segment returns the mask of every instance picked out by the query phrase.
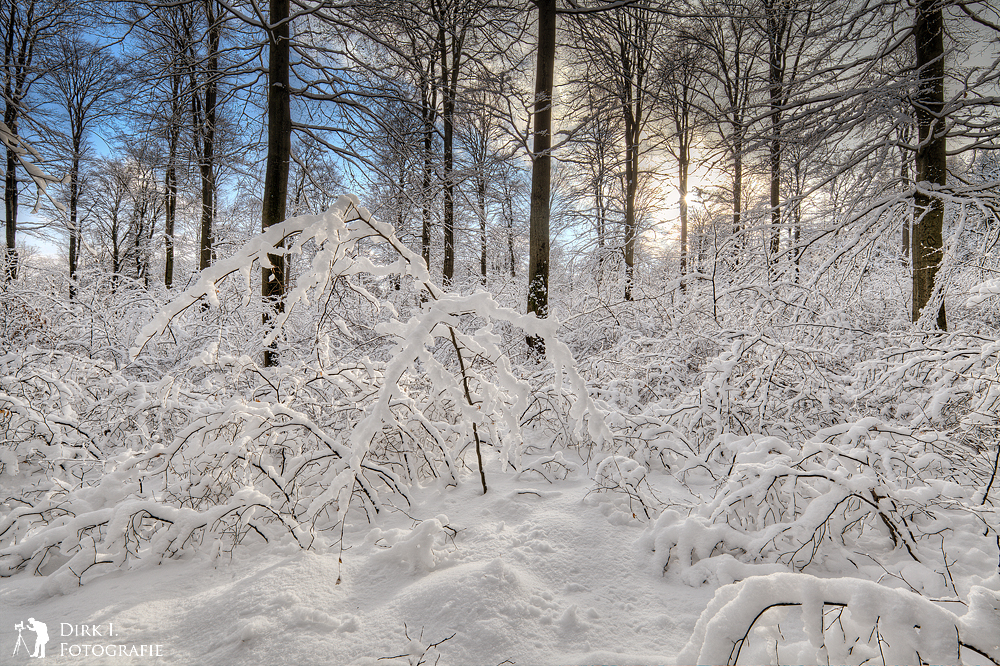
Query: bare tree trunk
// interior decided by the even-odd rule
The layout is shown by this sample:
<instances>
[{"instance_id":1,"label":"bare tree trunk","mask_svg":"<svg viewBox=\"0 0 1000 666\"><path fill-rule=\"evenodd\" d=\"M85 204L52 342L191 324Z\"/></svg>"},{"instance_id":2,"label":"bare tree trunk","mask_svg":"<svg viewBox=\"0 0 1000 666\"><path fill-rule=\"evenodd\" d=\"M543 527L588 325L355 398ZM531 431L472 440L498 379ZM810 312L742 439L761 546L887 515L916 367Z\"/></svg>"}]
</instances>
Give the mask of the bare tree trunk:
<instances>
[{"instance_id":1,"label":"bare tree trunk","mask_svg":"<svg viewBox=\"0 0 1000 666\"><path fill-rule=\"evenodd\" d=\"M509 274L511 278L516 277L516 261L514 243L514 226L513 195L508 189L506 197L507 213L506 220L508 248Z\"/></svg>"},{"instance_id":2,"label":"bare tree trunk","mask_svg":"<svg viewBox=\"0 0 1000 666\"><path fill-rule=\"evenodd\" d=\"M421 113L423 124L423 153L424 157L422 179L422 220L421 251L426 267L430 270L431 242L431 201L432 156L436 99L436 93L429 77L425 77L422 82L421 101Z\"/></svg>"},{"instance_id":3,"label":"bare tree trunk","mask_svg":"<svg viewBox=\"0 0 1000 666\"><path fill-rule=\"evenodd\" d=\"M404 202L406 201L407 175L408 164L402 160L399 161L398 184L399 189L395 228L397 235L402 235L405 222L404 213ZM391 278L394 290L397 291L401 290L401 277L398 273L394 273ZM302 182L301 187L304 187L305 172L303 169Z\"/></svg>"},{"instance_id":4,"label":"bare tree trunk","mask_svg":"<svg viewBox=\"0 0 1000 666\"><path fill-rule=\"evenodd\" d=\"M217 116L218 56L221 33L221 17L216 15L214 0L204 0L204 7L208 29L208 50L204 110L204 125L201 132L203 144L200 163L202 198L200 252L199 268L203 270L209 267L213 260L213 233L215 206L215 192L216 186L214 164L215 133Z\"/></svg>"},{"instance_id":5,"label":"bare tree trunk","mask_svg":"<svg viewBox=\"0 0 1000 666\"><path fill-rule=\"evenodd\" d=\"M552 99L556 38L556 0L535 0L538 11L538 41L536 57L536 68L532 179L530 202L527 312L543 318L548 315L549 261L549 224L550 220ZM527 341L531 352L540 356L544 351L544 341L531 335Z\"/></svg>"},{"instance_id":6,"label":"bare tree trunk","mask_svg":"<svg viewBox=\"0 0 1000 666\"><path fill-rule=\"evenodd\" d=\"M113 213L111 223L112 259L112 287L116 288L120 280L122 269L122 261L120 244L121 240L119 236L120 232L120 227L117 206Z\"/></svg>"},{"instance_id":7,"label":"bare tree trunk","mask_svg":"<svg viewBox=\"0 0 1000 666\"><path fill-rule=\"evenodd\" d=\"M733 235L738 236L742 231L742 174L743 170L742 155L743 146L741 140L737 140L734 146L734 164L732 188L733 202ZM742 245L741 240L737 238L736 242L737 250Z\"/></svg>"},{"instance_id":8,"label":"bare tree trunk","mask_svg":"<svg viewBox=\"0 0 1000 666\"><path fill-rule=\"evenodd\" d=\"M635 248L637 233L637 224L635 207L638 182L638 155L639 151L638 120L632 116L631 101L627 112L625 133L627 142L626 151L625 176L626 181L625 202L625 226L624 249L625 276L624 299L629 302L633 299Z\"/></svg>"},{"instance_id":9,"label":"bare tree trunk","mask_svg":"<svg viewBox=\"0 0 1000 666\"><path fill-rule=\"evenodd\" d=\"M771 225L769 255L769 273L774 280L775 274L773 266L780 251L781 203L780 197L782 148L781 137L781 111L784 95L783 89L785 68L784 41L788 27L788 17L784 6L779 3L769 0L765 5L768 43L769 47L769 94L771 135L769 144Z\"/></svg>"},{"instance_id":10,"label":"bare tree trunk","mask_svg":"<svg viewBox=\"0 0 1000 666\"><path fill-rule=\"evenodd\" d=\"M595 205L597 218L596 222L597 240L597 246L596 279L597 287L600 288L603 280L604 270L604 266L606 259L606 210L604 193L603 172L598 177L598 181L595 187Z\"/></svg>"},{"instance_id":11,"label":"bare tree trunk","mask_svg":"<svg viewBox=\"0 0 1000 666\"><path fill-rule=\"evenodd\" d=\"M18 162L16 153L8 147L5 180L5 225L6 261L5 280L16 280L18 271L18 256L16 246L16 239L18 204L17 172ZM15 135L17 131L17 108L8 101L5 116L5 122Z\"/></svg>"},{"instance_id":12,"label":"bare tree trunk","mask_svg":"<svg viewBox=\"0 0 1000 666\"><path fill-rule=\"evenodd\" d=\"M647 94L645 75L652 63L649 23L651 16L638 13L634 15L627 14L618 25L618 42L620 69L618 73L621 99L624 115L624 128L626 145L625 158L625 187L624 252L625 274L624 300L632 301L635 276L635 247L638 235L638 223L636 207L638 188L640 143L644 121L644 98Z\"/></svg>"},{"instance_id":13,"label":"bare tree trunk","mask_svg":"<svg viewBox=\"0 0 1000 666\"><path fill-rule=\"evenodd\" d=\"M20 94L19 75L24 58L15 54L14 36L18 26L17 15L18 3L13 0L10 4L10 10L5 43L4 60L5 77L4 96L6 102L4 121L11 133L16 136L18 132L18 108L15 96ZM18 271L18 256L16 246L16 238L18 207L17 169L19 165L15 151L7 147L7 154L5 178L5 216L6 268L4 277L5 281L16 280Z\"/></svg>"},{"instance_id":14,"label":"bare tree trunk","mask_svg":"<svg viewBox=\"0 0 1000 666\"><path fill-rule=\"evenodd\" d=\"M795 276L794 278L797 284L800 280L800 269L801 261L804 249L799 247L801 236L802 212L802 201L804 196L805 184L801 160L796 160L793 169L795 181L795 199L792 209L792 225L791 243L794 253Z\"/></svg>"},{"instance_id":15,"label":"bare tree trunk","mask_svg":"<svg viewBox=\"0 0 1000 666\"><path fill-rule=\"evenodd\" d=\"M285 220L291 141L290 95L289 82L289 0L270 0L268 36L269 49L268 86L268 143L262 212L262 231ZM279 312L283 311L285 290L284 255L268 254L269 266L262 266L262 295L264 302L263 324L267 329L271 320L271 309ZM267 368L278 364L276 343L264 350L263 364Z\"/></svg>"},{"instance_id":16,"label":"bare tree trunk","mask_svg":"<svg viewBox=\"0 0 1000 666\"><path fill-rule=\"evenodd\" d=\"M444 250L443 265L443 284L447 287L454 280L455 255L454 196L455 183L453 170L454 160L454 116L465 29L459 30L457 18L452 14L454 7L447 11L439 4L435 2L440 27L438 36L440 56L442 100L443 138L443 178L444 182L443 219ZM449 22L452 29L450 45L446 28Z\"/></svg>"},{"instance_id":17,"label":"bare tree trunk","mask_svg":"<svg viewBox=\"0 0 1000 666\"><path fill-rule=\"evenodd\" d=\"M454 162L453 135L453 124L454 100L446 93L443 102L443 117L444 121L443 144L443 175L444 181L443 196L443 218L442 222L443 238L443 285L450 286L454 278L455 262L454 192L453 166Z\"/></svg>"},{"instance_id":18,"label":"bare tree trunk","mask_svg":"<svg viewBox=\"0 0 1000 666\"><path fill-rule=\"evenodd\" d=\"M946 146L944 108L944 20L940 0L918 0L916 7L915 41L917 66L920 77L919 87L914 104L918 125L918 148L916 156L916 178L918 189L914 199L916 218L912 238L913 275L912 280L912 320L916 322L925 306L931 301L934 291L935 279L943 254L943 228L944 208L942 198L928 194L926 190L947 184ZM945 307L943 297L936 319L937 329L947 331Z\"/></svg>"},{"instance_id":19,"label":"bare tree trunk","mask_svg":"<svg viewBox=\"0 0 1000 666\"><path fill-rule=\"evenodd\" d=\"M688 256L689 252L688 243L688 185L689 173L688 146L682 140L679 150L678 168L679 192L680 234L681 249L680 264L680 273L682 277L688 273ZM685 289L686 283L682 280L680 288Z\"/></svg>"},{"instance_id":20,"label":"bare tree trunk","mask_svg":"<svg viewBox=\"0 0 1000 666\"><path fill-rule=\"evenodd\" d=\"M448 53L443 10L438 17L439 24L438 43L440 56L443 130L443 218L442 222L443 240L443 262L442 279L444 286L450 286L454 275L454 188L452 179L453 163L453 125L454 101L450 88L450 72L448 66Z\"/></svg>"},{"instance_id":21,"label":"bare tree trunk","mask_svg":"<svg viewBox=\"0 0 1000 666\"><path fill-rule=\"evenodd\" d=\"M145 207L141 208L137 206L133 211L132 217L135 236L134 238L133 249L135 264L135 274L136 280L142 279L144 272L142 262L142 245L145 215Z\"/></svg>"},{"instance_id":22,"label":"bare tree trunk","mask_svg":"<svg viewBox=\"0 0 1000 666\"><path fill-rule=\"evenodd\" d=\"M80 154L82 142L82 136L74 129L72 139L72 151L70 174L70 190L69 223L70 227L69 250L69 273L70 277L69 294L70 301L77 297L77 266L81 235L78 220L79 181Z\"/></svg>"},{"instance_id":23,"label":"bare tree trunk","mask_svg":"<svg viewBox=\"0 0 1000 666\"><path fill-rule=\"evenodd\" d=\"M912 218L908 205L907 210L904 214L901 226L901 244L902 256L907 259L910 255L911 241L911 230ZM910 181L908 163L908 153L905 148L900 148L900 170L901 186L905 189L909 189Z\"/></svg>"},{"instance_id":24,"label":"bare tree trunk","mask_svg":"<svg viewBox=\"0 0 1000 666\"><path fill-rule=\"evenodd\" d=\"M172 288L174 264L174 240L177 198L177 187L176 166L179 129L176 125L176 105L172 103L173 112L168 127L168 160L164 176L166 196L165 207L165 257L164 284L167 289ZM175 91L180 86L172 81Z\"/></svg>"},{"instance_id":25,"label":"bare tree trunk","mask_svg":"<svg viewBox=\"0 0 1000 666\"><path fill-rule=\"evenodd\" d=\"M481 281L485 286L487 279L487 222L486 199L486 180L485 175L480 172L476 176L477 212L479 219L480 232L481 236L480 259L480 267Z\"/></svg>"}]
</instances>

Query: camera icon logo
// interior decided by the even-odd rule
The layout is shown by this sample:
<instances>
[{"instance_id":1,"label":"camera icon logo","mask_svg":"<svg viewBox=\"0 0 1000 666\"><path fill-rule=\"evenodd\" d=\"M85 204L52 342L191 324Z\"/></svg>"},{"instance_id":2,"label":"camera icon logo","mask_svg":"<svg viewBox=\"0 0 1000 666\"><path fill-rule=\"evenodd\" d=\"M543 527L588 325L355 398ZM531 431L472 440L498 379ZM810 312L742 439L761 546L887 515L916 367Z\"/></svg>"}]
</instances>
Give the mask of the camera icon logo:
<instances>
[{"instance_id":1,"label":"camera icon logo","mask_svg":"<svg viewBox=\"0 0 1000 666\"><path fill-rule=\"evenodd\" d=\"M21 621L14 625L15 630L19 633L12 657L17 655L23 646L25 654L29 657L34 658L45 658L45 646L50 640L46 624L33 618L29 618L27 622ZM35 633L34 651L29 654L31 649L23 635L25 629Z\"/></svg>"}]
</instances>

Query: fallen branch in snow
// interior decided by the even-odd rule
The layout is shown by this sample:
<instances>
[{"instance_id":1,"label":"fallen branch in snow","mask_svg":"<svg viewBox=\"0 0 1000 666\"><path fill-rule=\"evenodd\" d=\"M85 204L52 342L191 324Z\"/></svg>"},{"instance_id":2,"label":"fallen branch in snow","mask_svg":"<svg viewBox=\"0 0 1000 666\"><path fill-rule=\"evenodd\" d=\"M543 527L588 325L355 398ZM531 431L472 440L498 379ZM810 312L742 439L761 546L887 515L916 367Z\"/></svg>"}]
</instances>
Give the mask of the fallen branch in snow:
<instances>
[{"instance_id":1,"label":"fallen branch in snow","mask_svg":"<svg viewBox=\"0 0 1000 666\"><path fill-rule=\"evenodd\" d=\"M427 663L427 659L431 650L437 651L440 645L453 638L458 634L456 633L432 643L424 645L422 642L423 632L422 628L419 636L415 639L410 638L408 634L408 628L404 622L404 635L408 642L409 651L405 653L393 656L379 657L378 660L407 659L408 666L421 666ZM435 661L435 665L440 661L441 655L439 651Z\"/></svg>"}]
</instances>

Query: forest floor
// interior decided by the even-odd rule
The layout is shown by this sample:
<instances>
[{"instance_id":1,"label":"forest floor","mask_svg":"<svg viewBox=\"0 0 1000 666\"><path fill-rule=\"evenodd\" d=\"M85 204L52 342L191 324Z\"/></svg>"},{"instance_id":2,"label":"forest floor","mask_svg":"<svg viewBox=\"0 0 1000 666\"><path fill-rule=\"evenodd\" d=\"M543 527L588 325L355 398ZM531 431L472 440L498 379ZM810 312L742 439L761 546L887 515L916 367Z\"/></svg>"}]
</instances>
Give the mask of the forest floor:
<instances>
[{"instance_id":1,"label":"forest floor","mask_svg":"<svg viewBox=\"0 0 1000 666\"><path fill-rule=\"evenodd\" d=\"M471 475L458 487L424 486L412 496L412 505L380 520L381 528L372 528L358 510L344 535L343 567L338 567L339 548L324 552L302 551L295 545L245 546L211 560L207 555L137 571L112 573L74 589L51 590L45 577L20 576L4 580L0 588L1 663L24 663L24 647L13 657L15 623L33 617L49 625L47 656L53 663L272 664L416 664L422 654L425 663L495 666L499 664L668 664L682 648L718 584L690 587L673 574L657 572L641 537L649 523L632 517L619 497L593 492L594 482L582 472L551 484L536 474L490 473L487 495ZM86 656L87 645L159 646L160 658L134 659ZM103 637L79 636L81 625L95 625Z\"/></svg>"}]
</instances>

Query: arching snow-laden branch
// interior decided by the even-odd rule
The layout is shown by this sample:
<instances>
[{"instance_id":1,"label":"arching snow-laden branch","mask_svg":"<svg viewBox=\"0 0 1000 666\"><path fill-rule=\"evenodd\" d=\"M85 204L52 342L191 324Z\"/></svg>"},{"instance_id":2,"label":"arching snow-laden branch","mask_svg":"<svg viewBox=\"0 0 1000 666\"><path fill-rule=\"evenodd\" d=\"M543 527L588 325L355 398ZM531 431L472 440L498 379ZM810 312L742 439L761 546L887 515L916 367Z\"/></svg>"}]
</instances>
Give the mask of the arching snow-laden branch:
<instances>
[{"instance_id":1,"label":"arching snow-laden branch","mask_svg":"<svg viewBox=\"0 0 1000 666\"><path fill-rule=\"evenodd\" d=\"M513 372L497 325L542 338L554 370L554 390L564 397L577 435L599 445L612 440L602 414L591 398L567 346L554 336L558 324L501 307L485 291L467 295L446 292L432 282L422 259L399 242L390 226L376 222L354 197L343 197L325 214L293 218L269 228L234 254L202 272L195 284L169 303L141 330L124 373L147 374L170 354L153 354L188 341L185 326L204 326L206 314L240 289L245 303L257 302L251 286L252 267L278 252L297 256L301 268L284 307L256 337L264 345L310 328L317 352L302 359L289 352L285 365L267 369L231 349L224 335L198 337L205 347L156 380L135 381L116 370L89 391L63 392L57 383L42 384L32 402L69 415L85 413L96 402L126 414L128 422L110 430L99 422L82 424L72 437L89 442L75 458L50 459L44 446L22 446L6 471L36 477L34 489L21 495L0 523L0 576L25 569L56 574L56 579L76 585L91 568L134 566L206 547L216 553L246 540L290 540L305 548L334 540L353 506L373 520L390 504L407 503L411 489L427 482L461 483L466 469L476 468L485 488L485 465L518 470L524 443L521 420L531 401L532 387ZM31 411L12 396L6 402L18 416L18 428L39 430L54 421ZM328 306L346 293L366 304L370 319L361 327L353 314ZM376 293L381 283L399 283L412 298L398 309Z\"/></svg>"}]
</instances>

